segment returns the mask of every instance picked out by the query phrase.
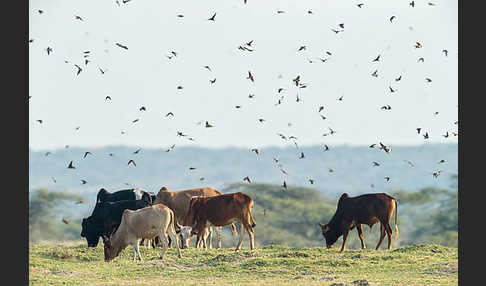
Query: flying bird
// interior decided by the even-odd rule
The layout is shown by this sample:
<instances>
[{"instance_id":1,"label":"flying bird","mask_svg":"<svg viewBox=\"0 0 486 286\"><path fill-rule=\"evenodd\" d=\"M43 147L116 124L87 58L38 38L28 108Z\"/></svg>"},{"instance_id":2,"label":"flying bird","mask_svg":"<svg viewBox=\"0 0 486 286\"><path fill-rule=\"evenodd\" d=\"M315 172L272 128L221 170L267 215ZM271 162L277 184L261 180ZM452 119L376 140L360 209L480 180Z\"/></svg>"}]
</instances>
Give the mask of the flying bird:
<instances>
[{"instance_id":1,"label":"flying bird","mask_svg":"<svg viewBox=\"0 0 486 286\"><path fill-rule=\"evenodd\" d=\"M87 183L87 181L82 179L81 180L81 184L83 184L83 185Z\"/></svg>"},{"instance_id":2,"label":"flying bird","mask_svg":"<svg viewBox=\"0 0 486 286\"><path fill-rule=\"evenodd\" d=\"M99 69L102 75L103 74L107 71L100 68Z\"/></svg>"},{"instance_id":3,"label":"flying bird","mask_svg":"<svg viewBox=\"0 0 486 286\"><path fill-rule=\"evenodd\" d=\"M415 4L413 0L409 5L413 7L415 6Z\"/></svg>"},{"instance_id":4,"label":"flying bird","mask_svg":"<svg viewBox=\"0 0 486 286\"><path fill-rule=\"evenodd\" d=\"M448 54L448 50L445 49L441 51L444 52L444 53L447 58Z\"/></svg>"},{"instance_id":5,"label":"flying bird","mask_svg":"<svg viewBox=\"0 0 486 286\"><path fill-rule=\"evenodd\" d=\"M248 71L248 75L247 79L250 79L253 83L254 81L254 80L253 76L250 71Z\"/></svg>"},{"instance_id":6,"label":"flying bird","mask_svg":"<svg viewBox=\"0 0 486 286\"><path fill-rule=\"evenodd\" d=\"M297 50L300 51L307 49L306 48L306 46L302 46Z\"/></svg>"},{"instance_id":7,"label":"flying bird","mask_svg":"<svg viewBox=\"0 0 486 286\"><path fill-rule=\"evenodd\" d=\"M208 123L210 122L206 121L205 123L205 127L208 128L212 127L214 126Z\"/></svg>"},{"instance_id":8,"label":"flying bird","mask_svg":"<svg viewBox=\"0 0 486 286\"><path fill-rule=\"evenodd\" d=\"M443 159L441 159L438 163L439 164L447 162Z\"/></svg>"},{"instance_id":9,"label":"flying bird","mask_svg":"<svg viewBox=\"0 0 486 286\"><path fill-rule=\"evenodd\" d=\"M379 166L381 165L377 162L373 161L372 164L373 162L373 166Z\"/></svg>"},{"instance_id":10,"label":"flying bird","mask_svg":"<svg viewBox=\"0 0 486 286\"><path fill-rule=\"evenodd\" d=\"M344 23L342 23L340 24L339 25L343 30L344 28Z\"/></svg>"},{"instance_id":11,"label":"flying bird","mask_svg":"<svg viewBox=\"0 0 486 286\"><path fill-rule=\"evenodd\" d=\"M390 21L391 22L392 22L394 18L395 19L397 17L393 16L389 19Z\"/></svg>"},{"instance_id":12,"label":"flying bird","mask_svg":"<svg viewBox=\"0 0 486 286\"><path fill-rule=\"evenodd\" d=\"M141 150L141 148L137 149L137 150L132 153L134 154L138 154Z\"/></svg>"},{"instance_id":13,"label":"flying bird","mask_svg":"<svg viewBox=\"0 0 486 286\"><path fill-rule=\"evenodd\" d=\"M142 106L143 107L140 107L139 111L146 111L146 107Z\"/></svg>"},{"instance_id":14,"label":"flying bird","mask_svg":"<svg viewBox=\"0 0 486 286\"><path fill-rule=\"evenodd\" d=\"M432 173L434 174L432 174L434 178L437 178L440 174L440 173L443 171L439 170L435 172Z\"/></svg>"},{"instance_id":15,"label":"flying bird","mask_svg":"<svg viewBox=\"0 0 486 286\"><path fill-rule=\"evenodd\" d=\"M427 83L428 82L432 82L432 79L428 78L426 78Z\"/></svg>"},{"instance_id":16,"label":"flying bird","mask_svg":"<svg viewBox=\"0 0 486 286\"><path fill-rule=\"evenodd\" d=\"M109 96L106 96L105 99L105 101L109 99L109 100L113 99Z\"/></svg>"},{"instance_id":17,"label":"flying bird","mask_svg":"<svg viewBox=\"0 0 486 286\"><path fill-rule=\"evenodd\" d=\"M41 125L43 122L43 120L39 119L35 121L39 122Z\"/></svg>"},{"instance_id":18,"label":"flying bird","mask_svg":"<svg viewBox=\"0 0 486 286\"><path fill-rule=\"evenodd\" d=\"M86 157L88 154L92 155L92 153L88 151L86 153L85 151L83 158L87 158Z\"/></svg>"},{"instance_id":19,"label":"flying bird","mask_svg":"<svg viewBox=\"0 0 486 286\"><path fill-rule=\"evenodd\" d=\"M361 7L365 4L361 3L356 5L360 8L363 8Z\"/></svg>"},{"instance_id":20,"label":"flying bird","mask_svg":"<svg viewBox=\"0 0 486 286\"><path fill-rule=\"evenodd\" d=\"M69 224L69 221L67 219L63 218L62 217L62 222L66 224Z\"/></svg>"},{"instance_id":21,"label":"flying bird","mask_svg":"<svg viewBox=\"0 0 486 286\"><path fill-rule=\"evenodd\" d=\"M52 48L48 47L46 49L48 55L50 55L50 53L54 50Z\"/></svg>"},{"instance_id":22,"label":"flying bird","mask_svg":"<svg viewBox=\"0 0 486 286\"><path fill-rule=\"evenodd\" d=\"M325 148L324 151L328 151L329 149L328 145L325 144L324 147Z\"/></svg>"},{"instance_id":23,"label":"flying bird","mask_svg":"<svg viewBox=\"0 0 486 286\"><path fill-rule=\"evenodd\" d=\"M210 83L213 84L216 82L216 78L212 79L214 80L209 80Z\"/></svg>"},{"instance_id":24,"label":"flying bird","mask_svg":"<svg viewBox=\"0 0 486 286\"><path fill-rule=\"evenodd\" d=\"M381 55L379 55L371 62L375 62L379 61Z\"/></svg>"},{"instance_id":25,"label":"flying bird","mask_svg":"<svg viewBox=\"0 0 486 286\"><path fill-rule=\"evenodd\" d=\"M79 16L78 15L74 15L75 17L75 19L82 21L84 20Z\"/></svg>"},{"instance_id":26,"label":"flying bird","mask_svg":"<svg viewBox=\"0 0 486 286\"><path fill-rule=\"evenodd\" d=\"M124 49L128 50L128 47L119 43L116 43L116 45Z\"/></svg>"},{"instance_id":27,"label":"flying bird","mask_svg":"<svg viewBox=\"0 0 486 286\"><path fill-rule=\"evenodd\" d=\"M75 169L75 167L73 165L73 161L70 161L70 162L67 168L70 169Z\"/></svg>"},{"instance_id":28,"label":"flying bird","mask_svg":"<svg viewBox=\"0 0 486 286\"><path fill-rule=\"evenodd\" d=\"M392 93L396 91L397 90L394 90L390 85L389 88L391 93Z\"/></svg>"},{"instance_id":29,"label":"flying bird","mask_svg":"<svg viewBox=\"0 0 486 286\"><path fill-rule=\"evenodd\" d=\"M215 21L216 13L213 13L215 14L208 19L208 20L213 21Z\"/></svg>"},{"instance_id":30,"label":"flying bird","mask_svg":"<svg viewBox=\"0 0 486 286\"><path fill-rule=\"evenodd\" d=\"M399 77L394 80L396 81L400 81L402 77L401 74Z\"/></svg>"},{"instance_id":31,"label":"flying bird","mask_svg":"<svg viewBox=\"0 0 486 286\"><path fill-rule=\"evenodd\" d=\"M416 129L418 133L419 134L420 134L421 128L416 128Z\"/></svg>"},{"instance_id":32,"label":"flying bird","mask_svg":"<svg viewBox=\"0 0 486 286\"><path fill-rule=\"evenodd\" d=\"M166 152L170 152L171 151L175 148L175 144L173 144L173 145L169 147L166 151Z\"/></svg>"},{"instance_id":33,"label":"flying bird","mask_svg":"<svg viewBox=\"0 0 486 286\"><path fill-rule=\"evenodd\" d=\"M378 70L375 70L372 74L372 76L377 77L378 77L378 73L377 75Z\"/></svg>"},{"instance_id":34,"label":"flying bird","mask_svg":"<svg viewBox=\"0 0 486 286\"><path fill-rule=\"evenodd\" d=\"M429 139L429 136L427 131L423 136L425 140L426 139Z\"/></svg>"},{"instance_id":35,"label":"flying bird","mask_svg":"<svg viewBox=\"0 0 486 286\"><path fill-rule=\"evenodd\" d=\"M246 182L251 183L251 181L249 177L247 176L243 178L243 181L248 181Z\"/></svg>"},{"instance_id":36,"label":"flying bird","mask_svg":"<svg viewBox=\"0 0 486 286\"><path fill-rule=\"evenodd\" d=\"M282 185L282 187L285 187L283 188L287 189L287 185L285 181L284 181Z\"/></svg>"},{"instance_id":37,"label":"flying bird","mask_svg":"<svg viewBox=\"0 0 486 286\"><path fill-rule=\"evenodd\" d=\"M422 46L420 42L416 42L416 45L413 47L418 48L422 48Z\"/></svg>"},{"instance_id":38,"label":"flying bird","mask_svg":"<svg viewBox=\"0 0 486 286\"><path fill-rule=\"evenodd\" d=\"M207 65L203 67L207 69L210 71L212 71L210 67Z\"/></svg>"},{"instance_id":39,"label":"flying bird","mask_svg":"<svg viewBox=\"0 0 486 286\"><path fill-rule=\"evenodd\" d=\"M376 145L376 143L372 144L368 147L370 148L374 148Z\"/></svg>"},{"instance_id":40,"label":"flying bird","mask_svg":"<svg viewBox=\"0 0 486 286\"><path fill-rule=\"evenodd\" d=\"M254 152L258 155L259 154L259 150L257 148L254 148L250 150Z\"/></svg>"},{"instance_id":41,"label":"flying bird","mask_svg":"<svg viewBox=\"0 0 486 286\"><path fill-rule=\"evenodd\" d=\"M310 184L314 184L315 180L309 178L308 181L309 179Z\"/></svg>"},{"instance_id":42,"label":"flying bird","mask_svg":"<svg viewBox=\"0 0 486 286\"><path fill-rule=\"evenodd\" d=\"M83 68L80 68L76 63L75 65L77 68L78 69L76 75L79 75L81 73L82 69Z\"/></svg>"},{"instance_id":43,"label":"flying bird","mask_svg":"<svg viewBox=\"0 0 486 286\"><path fill-rule=\"evenodd\" d=\"M132 123L135 123L139 121L138 117L137 119L133 120Z\"/></svg>"},{"instance_id":44,"label":"flying bird","mask_svg":"<svg viewBox=\"0 0 486 286\"><path fill-rule=\"evenodd\" d=\"M127 165L130 165L131 162L135 167L136 165L136 164L134 160L129 160Z\"/></svg>"},{"instance_id":45,"label":"flying bird","mask_svg":"<svg viewBox=\"0 0 486 286\"><path fill-rule=\"evenodd\" d=\"M304 152L301 152L299 159L301 159L305 158Z\"/></svg>"},{"instance_id":46,"label":"flying bird","mask_svg":"<svg viewBox=\"0 0 486 286\"><path fill-rule=\"evenodd\" d=\"M390 177L386 177L384 178L388 183L390 181Z\"/></svg>"},{"instance_id":47,"label":"flying bird","mask_svg":"<svg viewBox=\"0 0 486 286\"><path fill-rule=\"evenodd\" d=\"M424 58L422 57L418 59L418 62L424 62Z\"/></svg>"},{"instance_id":48,"label":"flying bird","mask_svg":"<svg viewBox=\"0 0 486 286\"><path fill-rule=\"evenodd\" d=\"M173 116L175 115L171 112L169 112L164 116L167 117L170 115Z\"/></svg>"}]
</instances>

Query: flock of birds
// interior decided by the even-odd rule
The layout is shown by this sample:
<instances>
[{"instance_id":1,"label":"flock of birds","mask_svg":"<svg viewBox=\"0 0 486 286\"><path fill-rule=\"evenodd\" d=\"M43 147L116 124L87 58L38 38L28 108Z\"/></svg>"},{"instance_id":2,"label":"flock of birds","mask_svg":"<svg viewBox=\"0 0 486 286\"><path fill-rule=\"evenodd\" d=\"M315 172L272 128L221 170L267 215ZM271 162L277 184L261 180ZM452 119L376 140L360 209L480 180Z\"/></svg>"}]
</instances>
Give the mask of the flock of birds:
<instances>
[{"instance_id":1,"label":"flock of birds","mask_svg":"<svg viewBox=\"0 0 486 286\"><path fill-rule=\"evenodd\" d=\"M83 51L84 64L71 63L67 60L63 60L67 64L73 64L75 76L79 76L87 67L92 65L90 58L91 50ZM292 80L290 84L297 89L296 103L303 101L299 96L299 91L306 88L308 84L304 82L304 78L300 75L296 75ZM298 159L304 159L307 157L300 148L296 137L287 135L280 133L275 133L283 140L293 143L298 151ZM243 52L256 53L254 39L240 44L237 49ZM392 151L392 147L382 142L370 144L368 148L376 148L388 154ZM313 63L317 62L326 63L334 54L330 51L325 51L326 56L312 59L307 58L308 63ZM275 106L282 104L285 98L286 88L282 87L276 87L275 89L278 96ZM277 158L273 156L273 160L277 168L282 172L285 177L288 174L282 162ZM415 132L425 140L430 138L429 132L421 127L417 127ZM317 114L322 120L326 120L327 116L322 113L326 110L326 106L315 106ZM194 137L187 134L182 131L177 130L177 136L190 141L195 141ZM217 128L216 124L204 120L196 123L206 128ZM335 27L330 28L336 35L340 33L344 32L344 23L340 23ZM52 57L55 53L55 47L49 46L45 48L45 56ZM181 56L177 51L171 51L164 56L170 60ZM243 80L247 80L251 82L255 82L255 76L253 72L249 70ZM458 130L448 131L441 136L445 138L458 136ZM125 43L115 42L112 45L129 52L129 48ZM370 63L378 63L382 61L381 54L370 57ZM322 134L323 137L332 136L338 132L329 127L327 131ZM206 21L218 21L218 13L215 12L208 17ZM126 166L136 168L138 163L133 158L126 163ZM438 178L442 171L443 170L433 170L429 172L434 178ZM421 49L424 47L418 40L410 47L414 49ZM67 163L66 168L71 169L77 169L73 159ZM392 110L392 106L388 105L383 105L378 109L386 111ZM97 67L101 75L109 71L106 67ZM379 70L375 69L370 75L371 78L375 77L379 77ZM85 21L82 16L77 15L73 15L74 21ZM242 182L252 183L252 179L248 176L243 176ZM308 48L305 44L297 48L298 53L304 51ZM258 148L252 148L249 150L259 157L260 153ZM82 157L85 159L89 156L95 156L92 152L86 151ZM380 167L381 163L373 160L370 167ZM448 49L444 49L440 52L446 59L449 53ZM107 94L104 101L108 104L114 99ZM164 152L170 152L175 149L176 144L172 144ZM327 144L324 144L322 151L327 153L331 150ZM115 1L118 6L132 1L130 0L122 0L121 3L117 0ZM389 92L393 93L397 92L397 88L388 85ZM137 109L141 112L147 112L147 106L141 106ZM215 84L217 79L216 77L209 79L209 85ZM394 79L397 85L402 79L402 74ZM172 112L167 112L164 117L173 117L176 115ZM283 181L281 186L285 189L287 188L287 183L284 176ZM355 6L360 9L365 8L365 3L360 3ZM391 15L388 22L393 23L397 16ZM201 66L210 72L213 71L210 65ZM403 160L411 167L415 167L414 163L408 160ZM345 101L344 96L341 96L336 99L339 103ZM315 179L309 177L307 181L311 184L315 184ZM427 84L432 82L432 79L427 77L423 80ZM383 178L387 183L391 181L391 177L387 176ZM424 57L418 57L417 62L425 62ZM140 148L133 152L133 155L139 154L142 149ZM409 6L415 8L415 1L410 1ZM82 185L87 184L87 179L80 179ZM132 125L136 123L141 119L137 118L131 121ZM276 10L277 14L287 13L283 10ZM258 121L263 124L266 120L258 117ZM40 124L45 124L42 119L35 120ZM249 93L248 98L252 99L256 96ZM38 14L44 14L44 10L37 10ZM432 6L437 5L429 1L427 5ZM184 14L177 14L176 17L183 18ZM180 85L176 89L181 91L184 87ZM327 172L332 173L335 169L329 168ZM308 10L307 14L314 14L313 10ZM443 164L446 160L440 160L437 164ZM35 39L31 38L28 43L34 43ZM235 105L234 108L240 109L242 105ZM190 167L189 170L195 170L197 167ZM45 156L51 155L51 152L46 152ZM109 153L108 156L114 156L114 153ZM458 120L453 123L458 126ZM127 134L122 129L121 134ZM433 114L436 116L440 113L436 112ZM200 181L205 179L201 176ZM57 181L52 177L54 183ZM74 129L79 130L80 126ZM69 144L64 147L69 148Z\"/></svg>"}]
</instances>

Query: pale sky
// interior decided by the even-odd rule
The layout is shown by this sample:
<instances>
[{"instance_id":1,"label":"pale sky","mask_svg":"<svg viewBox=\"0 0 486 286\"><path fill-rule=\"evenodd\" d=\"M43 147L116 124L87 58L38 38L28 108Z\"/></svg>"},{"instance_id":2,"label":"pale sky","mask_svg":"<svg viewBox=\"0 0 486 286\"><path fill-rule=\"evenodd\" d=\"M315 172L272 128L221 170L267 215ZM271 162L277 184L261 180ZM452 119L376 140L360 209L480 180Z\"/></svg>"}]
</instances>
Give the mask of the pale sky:
<instances>
[{"instance_id":1,"label":"pale sky","mask_svg":"<svg viewBox=\"0 0 486 286\"><path fill-rule=\"evenodd\" d=\"M251 0L245 5L242 0L187 1L133 0L119 6L113 1L86 0L74 1L30 0L29 17L29 56L29 147L34 150L61 148L65 146L96 147L116 144L166 148L172 144L209 147L256 147L289 145L275 133L297 136L299 145L326 144L367 145L380 142L391 145L456 142L458 111L458 1L416 1L413 9L407 1L263 1ZM299 89L291 81L299 75L306 88ZM429 133L430 139L426 140L415 131L418 126ZM252 53L237 48L252 40ZM196 139L192 141L177 136L177 130ZM88 66L84 64L83 51L90 51ZM323 138L329 127L337 132ZM322 105L325 109L321 112L327 119L319 117L318 108ZM344 31L337 34L330 29L341 30L340 23L344 23ZM77 77L75 63L84 69ZM253 74L255 81L247 80L248 70ZM176 51L177 57L167 59L171 51ZM280 96L285 96L281 105L275 106ZM207 119L214 128L203 128ZM380 110L383 105L390 105L392 110ZM54 49L49 57L46 52L48 46ZM126 45L128 50L117 47L115 43ZM167 112L174 112L174 117L164 117ZM216 21L207 21L216 12ZM416 42L420 42L423 48L414 48ZM112 101L104 101L107 95L111 96ZM324 64L318 58L329 58ZM286 88L282 93L277 93L278 88ZM380 62L372 62L379 54ZM370 76L377 69L378 77ZM77 20L74 15L79 15L84 21ZM297 92L302 102L296 102ZM98 68L107 69L102 75ZM448 130L450 137L442 137ZM214 85L208 82L216 77ZM144 105L147 111L138 111ZM260 124L259 117L267 120ZM390 93L389 86L397 92ZM298 51L305 44L306 50ZM394 81L401 75L401 81Z\"/></svg>"}]
</instances>

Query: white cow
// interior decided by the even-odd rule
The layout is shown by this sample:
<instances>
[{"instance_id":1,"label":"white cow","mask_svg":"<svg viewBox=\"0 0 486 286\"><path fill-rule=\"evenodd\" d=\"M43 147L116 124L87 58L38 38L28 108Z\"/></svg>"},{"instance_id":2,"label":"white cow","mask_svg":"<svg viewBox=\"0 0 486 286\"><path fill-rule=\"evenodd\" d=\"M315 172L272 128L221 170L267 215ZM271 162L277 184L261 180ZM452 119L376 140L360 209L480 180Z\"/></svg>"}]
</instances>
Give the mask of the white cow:
<instances>
[{"instance_id":1,"label":"white cow","mask_svg":"<svg viewBox=\"0 0 486 286\"><path fill-rule=\"evenodd\" d=\"M110 238L103 236L105 261L109 261L118 256L121 251L129 245L132 245L134 252L133 260L135 260L137 255L142 262L142 258L139 249L139 243L142 238L149 239L159 236L162 246L162 250L159 257L162 259L167 249L168 242L167 235L171 237L172 241L176 242L177 249L179 258L182 258L179 246L179 238L176 234L174 225L175 221L173 210L162 204L156 204L133 211L126 209L123 213L120 225Z\"/></svg>"}]
</instances>

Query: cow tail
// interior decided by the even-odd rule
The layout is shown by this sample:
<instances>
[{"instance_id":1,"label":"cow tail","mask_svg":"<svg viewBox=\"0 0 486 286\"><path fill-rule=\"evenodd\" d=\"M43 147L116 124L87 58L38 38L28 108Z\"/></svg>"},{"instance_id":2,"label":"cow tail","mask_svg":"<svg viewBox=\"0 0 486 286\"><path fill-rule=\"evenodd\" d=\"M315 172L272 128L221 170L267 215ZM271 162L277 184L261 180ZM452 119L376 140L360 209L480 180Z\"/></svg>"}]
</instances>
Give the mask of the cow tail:
<instances>
[{"instance_id":1,"label":"cow tail","mask_svg":"<svg viewBox=\"0 0 486 286\"><path fill-rule=\"evenodd\" d=\"M236 227L234 223L232 223L231 226L233 235L235 236L239 235L238 234Z\"/></svg>"},{"instance_id":2,"label":"cow tail","mask_svg":"<svg viewBox=\"0 0 486 286\"><path fill-rule=\"evenodd\" d=\"M256 224L251 213L251 210L250 212L250 217L253 229L255 227L256 225Z\"/></svg>"},{"instance_id":3,"label":"cow tail","mask_svg":"<svg viewBox=\"0 0 486 286\"><path fill-rule=\"evenodd\" d=\"M398 211L398 202L395 198L395 229L396 235L395 237L398 241L399 234L398 225L397 227Z\"/></svg>"}]
</instances>

